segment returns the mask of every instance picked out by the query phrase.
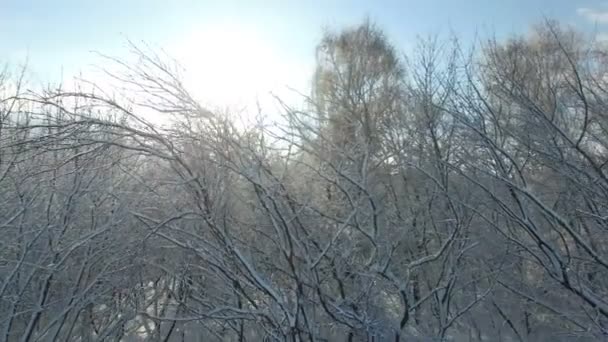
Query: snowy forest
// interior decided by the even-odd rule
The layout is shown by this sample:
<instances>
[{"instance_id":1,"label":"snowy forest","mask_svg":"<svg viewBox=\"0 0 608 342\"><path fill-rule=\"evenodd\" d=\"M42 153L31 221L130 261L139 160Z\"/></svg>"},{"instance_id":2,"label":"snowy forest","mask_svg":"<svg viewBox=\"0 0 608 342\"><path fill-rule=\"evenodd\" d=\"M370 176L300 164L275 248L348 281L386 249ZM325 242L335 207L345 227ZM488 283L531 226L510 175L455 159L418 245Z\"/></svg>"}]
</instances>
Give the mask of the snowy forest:
<instances>
[{"instance_id":1,"label":"snowy forest","mask_svg":"<svg viewBox=\"0 0 608 342\"><path fill-rule=\"evenodd\" d=\"M608 339L608 43L548 19L521 35L464 44L456 38L422 37L413 51L403 54L377 24L369 21L325 33L313 52L317 59L309 93L301 93L301 106L275 97L281 116L273 124L261 117L253 124L243 124L236 114L207 109L185 88L180 63L151 48L131 43L132 61L105 56L113 88L82 80L77 87L30 88L24 67L6 66L0 75L0 341L163 341L596 341Z\"/></svg>"}]
</instances>

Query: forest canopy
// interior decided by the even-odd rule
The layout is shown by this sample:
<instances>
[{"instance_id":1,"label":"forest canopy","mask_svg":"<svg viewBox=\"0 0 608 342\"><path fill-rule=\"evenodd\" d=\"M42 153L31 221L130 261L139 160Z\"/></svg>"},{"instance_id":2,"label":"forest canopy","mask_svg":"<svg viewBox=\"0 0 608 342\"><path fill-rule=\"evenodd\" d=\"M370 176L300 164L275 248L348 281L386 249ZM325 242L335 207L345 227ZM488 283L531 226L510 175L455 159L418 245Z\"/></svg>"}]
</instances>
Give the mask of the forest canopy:
<instances>
[{"instance_id":1,"label":"forest canopy","mask_svg":"<svg viewBox=\"0 0 608 342\"><path fill-rule=\"evenodd\" d=\"M206 109L185 88L178 63L146 47L131 45L136 63L110 58L109 75L118 86L108 89L87 81L71 90L55 86L33 91L27 84L26 70L6 67L0 78L0 341L435 341L596 341L608 338L608 48L600 41L551 20L533 27L528 34L502 39L481 39L467 49L456 38L421 38L415 50L404 56L377 24L367 20L356 26L326 32L316 49L316 65L309 94L302 94L302 107L277 99L282 112L278 125L240 125L237 116Z\"/></svg>"}]
</instances>

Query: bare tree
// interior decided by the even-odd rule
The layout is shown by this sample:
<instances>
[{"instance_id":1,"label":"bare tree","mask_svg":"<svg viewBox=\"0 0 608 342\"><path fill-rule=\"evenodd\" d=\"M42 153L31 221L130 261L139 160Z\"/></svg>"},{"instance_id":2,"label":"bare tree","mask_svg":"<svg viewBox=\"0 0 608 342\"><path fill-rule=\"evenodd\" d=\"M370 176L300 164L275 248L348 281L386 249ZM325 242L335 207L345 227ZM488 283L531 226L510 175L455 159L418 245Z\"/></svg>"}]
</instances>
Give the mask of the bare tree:
<instances>
[{"instance_id":1,"label":"bare tree","mask_svg":"<svg viewBox=\"0 0 608 342\"><path fill-rule=\"evenodd\" d=\"M179 341L208 340L250 341L469 340L473 341L594 340L605 338L608 310L606 230L607 159L605 50L579 34L551 22L537 27L529 37L483 44L480 53L464 53L455 38L444 42L435 36L421 41L411 56L400 58L380 29L369 23L326 35L318 49L318 66L306 108L295 108L279 100L286 120L278 127L236 125L230 116L203 109L181 83L182 68L168 57L131 44L135 64L105 57L121 70L107 74L119 84L110 90L85 82L73 91L57 88L24 92L24 76L0 78L0 204L0 339L8 341ZM157 124L145 118L150 115L163 118Z\"/></svg>"}]
</instances>

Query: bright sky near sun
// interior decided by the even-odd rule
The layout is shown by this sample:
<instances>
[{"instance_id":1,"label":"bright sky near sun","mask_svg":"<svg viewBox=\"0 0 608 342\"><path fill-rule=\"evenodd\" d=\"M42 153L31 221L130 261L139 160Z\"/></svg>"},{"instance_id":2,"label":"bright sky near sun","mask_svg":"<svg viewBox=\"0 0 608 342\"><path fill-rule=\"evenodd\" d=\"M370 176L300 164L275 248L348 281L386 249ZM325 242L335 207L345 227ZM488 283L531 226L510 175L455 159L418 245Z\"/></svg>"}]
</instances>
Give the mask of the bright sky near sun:
<instances>
[{"instance_id":1,"label":"bright sky near sun","mask_svg":"<svg viewBox=\"0 0 608 342\"><path fill-rule=\"evenodd\" d=\"M251 103L257 96L265 104L270 90L282 96L288 96L288 87L306 91L314 67L314 49L325 27L336 28L356 23L368 16L383 28L392 42L405 51L414 45L418 35L455 33L465 41L495 33L499 37L512 33L523 32L531 25L547 17L591 31L595 30L599 36L608 31L608 3L601 1L537 0L442 0L362 1L330 0L286 1L270 0L266 1L148 0L0 0L0 62L19 63L28 55L31 78L40 83L66 81L80 73L86 76L97 67L104 67L103 62L93 51L119 57L126 56L126 40L144 41L176 58L186 69L186 84L203 103L218 106L232 106Z\"/></svg>"}]
</instances>

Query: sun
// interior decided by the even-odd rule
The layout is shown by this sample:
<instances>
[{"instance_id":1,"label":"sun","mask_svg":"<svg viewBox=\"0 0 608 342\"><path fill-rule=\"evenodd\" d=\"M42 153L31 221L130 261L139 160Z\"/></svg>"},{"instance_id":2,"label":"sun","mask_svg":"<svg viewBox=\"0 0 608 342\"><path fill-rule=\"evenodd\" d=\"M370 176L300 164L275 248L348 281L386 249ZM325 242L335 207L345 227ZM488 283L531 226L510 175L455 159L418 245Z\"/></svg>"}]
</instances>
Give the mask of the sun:
<instances>
[{"instance_id":1,"label":"sun","mask_svg":"<svg viewBox=\"0 0 608 342\"><path fill-rule=\"evenodd\" d=\"M286 87L302 87L302 67L284 57L277 46L260 32L250 27L240 27L232 25L215 25L191 31L178 38L168 52L180 62L185 69L184 82L190 91L204 104L212 106L249 107L257 103L272 101L270 93L285 93Z\"/></svg>"}]
</instances>

